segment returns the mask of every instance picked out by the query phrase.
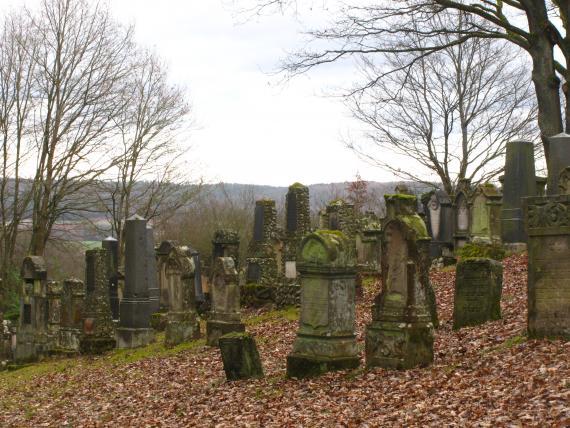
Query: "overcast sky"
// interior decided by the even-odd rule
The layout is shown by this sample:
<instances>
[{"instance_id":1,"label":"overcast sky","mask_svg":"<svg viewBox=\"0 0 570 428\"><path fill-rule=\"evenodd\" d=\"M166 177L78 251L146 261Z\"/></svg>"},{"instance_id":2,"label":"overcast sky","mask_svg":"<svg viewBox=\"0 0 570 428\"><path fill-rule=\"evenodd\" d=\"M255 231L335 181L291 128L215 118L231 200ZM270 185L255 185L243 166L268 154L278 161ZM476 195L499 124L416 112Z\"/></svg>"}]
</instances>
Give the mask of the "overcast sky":
<instances>
[{"instance_id":1,"label":"overcast sky","mask_svg":"<svg viewBox=\"0 0 570 428\"><path fill-rule=\"evenodd\" d=\"M305 26L321 22L325 16L319 7L303 15L303 24L292 16L276 15L244 21L237 18L229 0L109 0L112 11L119 21L135 24L137 37L142 44L155 49L169 64L172 81L188 88L194 119L194 128L189 139L192 149L188 154L189 165L195 176L202 175L209 182L218 181L278 185L288 185L296 181L308 184L352 180L358 170L365 180L390 181L392 176L361 161L342 144L343 136L358 134L359 123L351 119L341 101L324 96L336 87L345 85L354 78L354 70L346 65L333 65L283 84L280 78L269 74L277 69L281 57L304 43L300 32ZM32 7L38 0L0 0L0 10L26 3Z\"/></svg>"}]
</instances>

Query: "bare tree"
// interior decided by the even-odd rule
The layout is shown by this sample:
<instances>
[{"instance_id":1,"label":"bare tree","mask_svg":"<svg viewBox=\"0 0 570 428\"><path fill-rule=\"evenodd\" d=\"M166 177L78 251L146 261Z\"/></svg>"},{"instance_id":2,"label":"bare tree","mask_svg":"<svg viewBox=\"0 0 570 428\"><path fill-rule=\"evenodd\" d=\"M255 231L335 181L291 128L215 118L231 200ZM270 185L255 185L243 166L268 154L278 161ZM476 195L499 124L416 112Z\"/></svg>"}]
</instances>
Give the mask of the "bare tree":
<instances>
[{"instance_id":1,"label":"bare tree","mask_svg":"<svg viewBox=\"0 0 570 428\"><path fill-rule=\"evenodd\" d=\"M14 14L6 17L1 28L0 43L0 137L2 148L1 153L2 157L0 183L0 264L1 273L0 302L4 289L10 288L11 271L14 271L14 256L19 229L31 199L30 187L23 179L23 169L26 159L30 154L30 147L28 140L30 129L30 116L34 106L34 100L32 100L34 64L28 52L34 52L37 45L21 15Z\"/></svg>"},{"instance_id":2,"label":"bare tree","mask_svg":"<svg viewBox=\"0 0 570 428\"><path fill-rule=\"evenodd\" d=\"M536 124L536 105L531 83L518 49L514 49L505 42L491 39L470 39L459 45L453 46L419 59L408 67L414 53L400 53L385 56L389 68L396 71L383 77L376 84L354 92L348 99L348 104L356 118L368 125L366 142L362 144L350 142L349 146L366 160L387 170L402 178L431 184L436 176L444 190L451 194L460 179L468 178L475 182L486 181L500 174L503 167L496 161L504 156L506 142L515 138L535 139L537 135ZM433 17L437 22L432 26L452 28L458 33L467 26L465 14L452 13ZM381 69L369 58L362 63L366 82L361 87L381 74ZM402 39L402 44L407 43L412 51L422 51L424 41L414 33ZM438 36L439 45L449 45L454 36L447 33ZM388 151L408 160L404 168L387 155Z\"/></svg>"},{"instance_id":3,"label":"bare tree","mask_svg":"<svg viewBox=\"0 0 570 428\"><path fill-rule=\"evenodd\" d=\"M32 234L29 250L31 254L42 255L54 223L65 214L76 214L85 204L85 190L113 163L107 155L106 150L115 130L114 118L125 109L123 97L125 78L131 70L125 65L133 49L131 29L122 27L111 18L107 9L98 4L92 7L86 0L43 0L38 14L28 11L29 25L38 41L38 48L31 53L35 68L34 97L38 100L34 114L34 134L37 152L36 171L33 183Z\"/></svg>"},{"instance_id":4,"label":"bare tree","mask_svg":"<svg viewBox=\"0 0 570 428\"><path fill-rule=\"evenodd\" d=\"M167 68L154 53L143 51L134 55L136 61L131 67L131 76L123 94L123 99L120 104L127 106L115 119L115 124L119 132L116 148L116 164L112 170L115 175L113 179L103 182L99 194L112 225L112 233L119 238L122 256L124 237L124 225L127 218L136 213L154 222L156 227L159 221L166 221L179 209L189 203L201 189L201 182L194 183L189 174L189 169L184 167L181 160L191 146L180 146L178 137L184 130L190 110L183 88L168 83Z\"/></svg>"}]
</instances>

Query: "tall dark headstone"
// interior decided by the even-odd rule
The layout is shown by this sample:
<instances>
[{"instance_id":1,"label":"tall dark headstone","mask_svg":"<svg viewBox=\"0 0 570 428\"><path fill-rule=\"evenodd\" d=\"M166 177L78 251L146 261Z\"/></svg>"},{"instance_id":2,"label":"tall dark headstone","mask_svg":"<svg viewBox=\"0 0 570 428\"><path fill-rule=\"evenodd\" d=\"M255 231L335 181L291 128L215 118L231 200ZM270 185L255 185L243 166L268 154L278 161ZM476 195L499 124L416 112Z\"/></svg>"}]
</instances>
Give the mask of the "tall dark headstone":
<instances>
[{"instance_id":1,"label":"tall dark headstone","mask_svg":"<svg viewBox=\"0 0 570 428\"><path fill-rule=\"evenodd\" d=\"M444 190L435 190L422 195L422 199L428 232L432 239L430 243L430 258L434 259L446 255L450 255L453 248L454 222L454 212L450 196Z\"/></svg>"},{"instance_id":2,"label":"tall dark headstone","mask_svg":"<svg viewBox=\"0 0 570 428\"><path fill-rule=\"evenodd\" d=\"M108 237L102 241L102 248L106 249L107 253L107 261L106 266L109 285L109 296L112 315L114 320L119 320L119 306L118 283L118 240L112 237Z\"/></svg>"},{"instance_id":3,"label":"tall dark headstone","mask_svg":"<svg viewBox=\"0 0 570 428\"><path fill-rule=\"evenodd\" d=\"M150 327L150 319L151 311L149 295L148 241L147 221L136 215L126 220L125 231L125 285L122 299L120 303L120 319L117 331L117 347L122 348L132 348L146 345L154 339L153 331Z\"/></svg>"},{"instance_id":4,"label":"tall dark headstone","mask_svg":"<svg viewBox=\"0 0 570 428\"><path fill-rule=\"evenodd\" d=\"M524 227L523 202L522 197L535 196L537 192L536 183L534 157L534 147L531 142L523 141L513 141L506 144L506 151L505 172L503 180L503 203L501 211L501 235L503 243L510 244L527 242L527 234Z\"/></svg>"},{"instance_id":5,"label":"tall dark headstone","mask_svg":"<svg viewBox=\"0 0 570 428\"><path fill-rule=\"evenodd\" d=\"M100 354L114 348L116 344L114 326L110 305L107 268L107 250L101 248L86 251L85 300L83 310L83 333L80 343L80 351L84 354Z\"/></svg>"},{"instance_id":6,"label":"tall dark headstone","mask_svg":"<svg viewBox=\"0 0 570 428\"><path fill-rule=\"evenodd\" d=\"M291 284L295 283L297 279L296 259L300 243L302 239L310 230L310 215L309 188L299 183L295 183L289 187L288 192L286 197L285 218L286 231L285 236L284 255L283 259L284 263L283 269L286 281Z\"/></svg>"},{"instance_id":7,"label":"tall dark headstone","mask_svg":"<svg viewBox=\"0 0 570 428\"><path fill-rule=\"evenodd\" d=\"M561 172L568 166L570 166L570 135L565 133L561 133L549 138L549 153L548 166L549 172L548 176L547 193L548 196L560 194L558 185Z\"/></svg>"},{"instance_id":8,"label":"tall dark headstone","mask_svg":"<svg viewBox=\"0 0 570 428\"><path fill-rule=\"evenodd\" d=\"M155 249L153 229L147 224L147 239L146 243L147 247L147 255L148 259L147 264L148 273L147 275L149 286L150 313L152 314L158 312L160 307L160 291L158 283L157 267Z\"/></svg>"}]
</instances>

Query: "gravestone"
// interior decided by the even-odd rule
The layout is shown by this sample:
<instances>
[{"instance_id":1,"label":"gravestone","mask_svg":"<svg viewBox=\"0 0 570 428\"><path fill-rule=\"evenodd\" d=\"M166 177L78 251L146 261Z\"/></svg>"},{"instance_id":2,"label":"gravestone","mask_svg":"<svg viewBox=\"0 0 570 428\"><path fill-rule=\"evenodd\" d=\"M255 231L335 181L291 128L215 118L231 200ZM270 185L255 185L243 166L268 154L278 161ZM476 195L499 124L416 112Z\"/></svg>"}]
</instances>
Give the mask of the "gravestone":
<instances>
[{"instance_id":1,"label":"gravestone","mask_svg":"<svg viewBox=\"0 0 570 428\"><path fill-rule=\"evenodd\" d=\"M47 321L47 327L48 351L52 351L58 348L59 344L59 335L61 316L61 305L62 287L60 283L55 281L48 281L46 289Z\"/></svg>"},{"instance_id":2,"label":"gravestone","mask_svg":"<svg viewBox=\"0 0 570 428\"><path fill-rule=\"evenodd\" d=\"M237 270L239 267L239 250L240 240L239 235L236 231L229 229L219 229L214 233L214 237L212 241L213 246L212 259L213 261L219 257L232 257Z\"/></svg>"},{"instance_id":3,"label":"gravestone","mask_svg":"<svg viewBox=\"0 0 570 428\"><path fill-rule=\"evenodd\" d=\"M263 377L263 371L260 358L254 338L248 333L243 333L233 332L220 337L219 342L223 365L227 380L236 380Z\"/></svg>"},{"instance_id":4,"label":"gravestone","mask_svg":"<svg viewBox=\"0 0 570 428\"><path fill-rule=\"evenodd\" d=\"M505 172L503 180L503 203L501 211L501 232L502 242L506 244L527 243L527 234L524 227L524 221L522 199L523 197L534 196L537 194L535 173L534 154L534 147L531 142L521 141L515 141L506 143L506 151Z\"/></svg>"},{"instance_id":5,"label":"gravestone","mask_svg":"<svg viewBox=\"0 0 570 428\"><path fill-rule=\"evenodd\" d=\"M455 212L454 221L455 219L454 240L454 248L457 249L463 247L469 240L469 234L471 218L470 219L469 204L471 193L470 179L462 179L459 183L453 206Z\"/></svg>"},{"instance_id":6,"label":"gravestone","mask_svg":"<svg viewBox=\"0 0 570 428\"><path fill-rule=\"evenodd\" d=\"M441 190L434 190L422 195L422 202L426 219L426 224L428 233L432 238L430 245L430 258L434 259L450 254L453 247L454 221L454 212L451 199L445 191Z\"/></svg>"},{"instance_id":7,"label":"gravestone","mask_svg":"<svg viewBox=\"0 0 570 428\"><path fill-rule=\"evenodd\" d=\"M47 351L48 310L46 294L47 292L47 270L44 257L36 256L27 256L23 261L20 274L22 281L20 300L20 314L14 353L14 359L17 363L32 361L44 355Z\"/></svg>"},{"instance_id":8,"label":"gravestone","mask_svg":"<svg viewBox=\"0 0 570 428\"><path fill-rule=\"evenodd\" d=\"M547 192L547 196L559 194L559 180L561 172L567 167L570 166L570 135L565 133L561 133L548 138L549 142L549 151L548 168L549 172L548 177Z\"/></svg>"},{"instance_id":9,"label":"gravestone","mask_svg":"<svg viewBox=\"0 0 570 428\"><path fill-rule=\"evenodd\" d=\"M188 250L193 260L195 268L194 278L195 294L195 298L196 302L204 302L205 298L202 283L201 260L201 256L198 250L188 245Z\"/></svg>"},{"instance_id":10,"label":"gravestone","mask_svg":"<svg viewBox=\"0 0 570 428\"><path fill-rule=\"evenodd\" d=\"M338 231L319 230L306 236L303 240L299 256L299 268L301 276L301 311L299 327L292 351L287 358L287 376L300 378L318 375L333 370L356 368L360 364L355 334L355 256L353 246L344 233Z\"/></svg>"},{"instance_id":11,"label":"gravestone","mask_svg":"<svg viewBox=\"0 0 570 428\"><path fill-rule=\"evenodd\" d=\"M150 326L150 320L151 310L149 296L149 253L147 223L145 219L135 215L126 221L125 230L125 281L123 298L120 303L120 319L117 331L117 347L122 348L133 348L147 345L154 340L154 333Z\"/></svg>"},{"instance_id":12,"label":"gravestone","mask_svg":"<svg viewBox=\"0 0 570 428\"><path fill-rule=\"evenodd\" d=\"M330 202L326 207L324 212L321 212L319 223L320 229L333 230L340 230L351 240L353 240L358 229L357 219L356 218L354 204L348 203L342 199L338 199Z\"/></svg>"},{"instance_id":13,"label":"gravestone","mask_svg":"<svg viewBox=\"0 0 570 428\"><path fill-rule=\"evenodd\" d=\"M381 225L381 220L372 213L368 212L359 221L358 230L355 237L356 255L357 270L360 275L370 275L375 276L380 272L381 258L381 236L382 232Z\"/></svg>"},{"instance_id":14,"label":"gravestone","mask_svg":"<svg viewBox=\"0 0 570 428\"><path fill-rule=\"evenodd\" d=\"M501 298L503 270L501 263L487 258L469 258L461 261L457 264L456 273L453 320L453 328L458 329L467 326L476 326L491 320L497 320L501 318L500 302Z\"/></svg>"},{"instance_id":15,"label":"gravestone","mask_svg":"<svg viewBox=\"0 0 570 428\"><path fill-rule=\"evenodd\" d=\"M561 171L558 183L559 191L558 193L561 195L570 195L570 166L568 166Z\"/></svg>"},{"instance_id":16,"label":"gravestone","mask_svg":"<svg viewBox=\"0 0 570 428\"><path fill-rule=\"evenodd\" d=\"M154 238L153 230L147 223L147 239L146 243L147 247L147 255L148 259L147 264L148 273L149 301L150 313L152 314L158 312L160 308L160 291L158 283L157 267L156 258Z\"/></svg>"},{"instance_id":17,"label":"gravestone","mask_svg":"<svg viewBox=\"0 0 570 428\"><path fill-rule=\"evenodd\" d=\"M83 308L83 334L80 341L80 350L82 354L101 354L114 348L116 344L114 326L110 304L107 267L107 250L101 248L86 251L85 255L86 261L85 288L85 300Z\"/></svg>"},{"instance_id":18,"label":"gravestone","mask_svg":"<svg viewBox=\"0 0 570 428\"><path fill-rule=\"evenodd\" d=\"M295 183L289 187L286 199L285 213L286 233L283 254L285 279L288 284L295 284L297 277L296 258L300 243L302 239L310 230L310 213L309 188L299 183Z\"/></svg>"},{"instance_id":19,"label":"gravestone","mask_svg":"<svg viewBox=\"0 0 570 428\"><path fill-rule=\"evenodd\" d=\"M194 280L195 282L195 269L194 262L188 247L174 247L168 255L165 268L165 275L168 286L169 298L169 304L165 337L165 346L174 346L200 337L200 330L196 314Z\"/></svg>"},{"instance_id":20,"label":"gravestone","mask_svg":"<svg viewBox=\"0 0 570 428\"><path fill-rule=\"evenodd\" d=\"M557 196L527 198L528 212L527 220L529 237L528 248L528 335L530 339L555 338L570 339L570 219L570 195L559 195Z\"/></svg>"},{"instance_id":21,"label":"gravestone","mask_svg":"<svg viewBox=\"0 0 570 428\"><path fill-rule=\"evenodd\" d=\"M245 325L240 321L240 291L237 278L238 274L232 257L219 257L214 261L213 272L213 277L211 285L211 293L212 307L209 318L206 325L207 339L208 346L217 346L220 337L231 332L245 332Z\"/></svg>"},{"instance_id":22,"label":"gravestone","mask_svg":"<svg viewBox=\"0 0 570 428\"><path fill-rule=\"evenodd\" d=\"M407 195L384 195L388 214L384 228L383 242L382 274L383 289L375 299L372 314L372 323L367 326L365 343L366 365L394 369L406 369L418 366L425 366L433 362L433 329L437 316L435 309L435 297L429 281L429 238L425 224L416 212L417 206L416 197Z\"/></svg>"},{"instance_id":23,"label":"gravestone","mask_svg":"<svg viewBox=\"0 0 570 428\"><path fill-rule=\"evenodd\" d=\"M59 343L60 351L66 353L74 353L79 352L80 346L80 340L83 333L83 311L85 295L85 287L83 281L73 278L64 280L62 289L61 306L61 318L59 334Z\"/></svg>"},{"instance_id":24,"label":"gravestone","mask_svg":"<svg viewBox=\"0 0 570 428\"><path fill-rule=\"evenodd\" d=\"M477 243L496 244L500 243L500 217L502 201L502 196L498 189L491 183L486 183L478 186L473 193L471 207L471 224L470 235L473 242Z\"/></svg>"},{"instance_id":25,"label":"gravestone","mask_svg":"<svg viewBox=\"0 0 570 428\"><path fill-rule=\"evenodd\" d=\"M119 306L118 283L119 279L118 270L118 240L112 237L108 237L102 241L102 246L107 252L107 261L106 265L109 288L109 294L110 304L113 320L119 320Z\"/></svg>"}]
</instances>

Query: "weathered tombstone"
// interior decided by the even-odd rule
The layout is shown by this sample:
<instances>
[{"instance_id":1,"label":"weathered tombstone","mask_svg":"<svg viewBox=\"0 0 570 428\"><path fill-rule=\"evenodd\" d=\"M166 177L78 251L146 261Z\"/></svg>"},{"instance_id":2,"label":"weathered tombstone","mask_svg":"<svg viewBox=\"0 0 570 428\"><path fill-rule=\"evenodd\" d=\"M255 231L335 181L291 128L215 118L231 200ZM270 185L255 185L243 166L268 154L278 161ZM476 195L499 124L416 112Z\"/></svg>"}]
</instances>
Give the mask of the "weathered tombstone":
<instances>
[{"instance_id":1,"label":"weathered tombstone","mask_svg":"<svg viewBox=\"0 0 570 428\"><path fill-rule=\"evenodd\" d=\"M558 184L559 190L558 194L565 195L570 195L570 166L568 166L561 171Z\"/></svg>"},{"instance_id":2,"label":"weathered tombstone","mask_svg":"<svg viewBox=\"0 0 570 428\"><path fill-rule=\"evenodd\" d=\"M476 326L491 320L497 320L501 318L500 302L501 298L503 269L501 263L487 258L469 258L461 261L457 264L456 273L453 320L453 328L458 329L467 326Z\"/></svg>"},{"instance_id":3,"label":"weathered tombstone","mask_svg":"<svg viewBox=\"0 0 570 428\"><path fill-rule=\"evenodd\" d=\"M133 348L147 345L154 340L154 333L150 325L149 277L149 271L148 264L149 260L147 239L149 235L147 231L146 220L136 215L126 220L125 231L125 282L123 298L120 303L120 319L117 331L117 347L122 348Z\"/></svg>"},{"instance_id":4,"label":"weathered tombstone","mask_svg":"<svg viewBox=\"0 0 570 428\"><path fill-rule=\"evenodd\" d=\"M426 225L428 230L428 234L432 237L430 244L430 258L434 259L441 257L446 253L450 253L453 247L454 221L454 212L451 199L445 191L441 190L435 190L422 195L422 202L426 219Z\"/></svg>"},{"instance_id":5,"label":"weathered tombstone","mask_svg":"<svg viewBox=\"0 0 570 428\"><path fill-rule=\"evenodd\" d=\"M201 302L205 301L204 291L203 290L202 284L201 261L201 257L199 251L192 247L188 246L189 251L194 263L195 269L194 278L195 294L195 298L196 302Z\"/></svg>"},{"instance_id":6,"label":"weathered tombstone","mask_svg":"<svg viewBox=\"0 0 570 428\"><path fill-rule=\"evenodd\" d=\"M346 202L342 199L338 199L330 202L326 207L324 212L321 212L319 223L321 229L334 230L340 230L351 240L353 240L358 228L354 205Z\"/></svg>"},{"instance_id":7,"label":"weathered tombstone","mask_svg":"<svg viewBox=\"0 0 570 428\"><path fill-rule=\"evenodd\" d=\"M468 242L469 238L469 232L471 219L469 209L469 201L471 196L470 179L462 179L459 183L453 206L455 211L454 248L460 248Z\"/></svg>"},{"instance_id":8,"label":"weathered tombstone","mask_svg":"<svg viewBox=\"0 0 570 428\"><path fill-rule=\"evenodd\" d=\"M119 281L118 264L118 240L112 237L108 237L102 241L102 248L106 249L107 253L107 262L106 264L109 287L109 294L110 304L113 320L119 320L119 304L118 285Z\"/></svg>"},{"instance_id":9,"label":"weathered tombstone","mask_svg":"<svg viewBox=\"0 0 570 428\"><path fill-rule=\"evenodd\" d=\"M570 195L560 195L559 196L527 198L528 215L527 220L529 238L528 249L528 332L529 338L535 339L546 338L560 338L570 340L570 277L569 272L570 248Z\"/></svg>"},{"instance_id":10,"label":"weathered tombstone","mask_svg":"<svg viewBox=\"0 0 570 428\"><path fill-rule=\"evenodd\" d=\"M234 260L235 268L239 269L239 250L240 240L238 232L230 229L220 229L215 231L213 240L212 241L213 246L212 259L213 261L219 257L232 257Z\"/></svg>"},{"instance_id":11,"label":"weathered tombstone","mask_svg":"<svg viewBox=\"0 0 570 428\"><path fill-rule=\"evenodd\" d=\"M524 227L524 223L522 197L534 196L537 194L535 173L534 154L534 147L531 142L521 141L514 141L506 143L506 150L505 173L503 180L503 203L501 211L501 232L502 242L506 244L527 243L527 234Z\"/></svg>"},{"instance_id":12,"label":"weathered tombstone","mask_svg":"<svg viewBox=\"0 0 570 428\"><path fill-rule=\"evenodd\" d=\"M101 354L114 348L116 344L114 326L110 305L107 268L107 250L101 248L86 251L85 298L83 309L83 334L80 341L80 350L82 354Z\"/></svg>"},{"instance_id":13,"label":"weathered tombstone","mask_svg":"<svg viewBox=\"0 0 570 428\"><path fill-rule=\"evenodd\" d=\"M487 183L477 186L473 194L471 205L471 226L470 233L472 241L491 244L500 243L501 236L500 231L501 220L500 216L502 201L502 196L498 189L491 183Z\"/></svg>"},{"instance_id":14,"label":"weathered tombstone","mask_svg":"<svg viewBox=\"0 0 570 428\"><path fill-rule=\"evenodd\" d=\"M61 303L62 287L60 283L55 281L49 281L48 280L46 290L47 320L47 336L48 342L47 346L49 351L57 349L59 345L59 335L61 315Z\"/></svg>"},{"instance_id":15,"label":"weathered tombstone","mask_svg":"<svg viewBox=\"0 0 570 428\"><path fill-rule=\"evenodd\" d=\"M80 340L83 333L83 312L85 293L85 287L83 281L73 278L64 280L63 284L61 302L61 318L59 334L59 347L61 352L75 353L80 351Z\"/></svg>"},{"instance_id":16,"label":"weathered tombstone","mask_svg":"<svg viewBox=\"0 0 570 428\"><path fill-rule=\"evenodd\" d=\"M567 167L570 166L570 135L565 133L561 133L548 138L549 142L549 149L548 168L549 172L548 177L547 192L547 196L559 194L559 180L561 172Z\"/></svg>"},{"instance_id":17,"label":"weathered tombstone","mask_svg":"<svg viewBox=\"0 0 570 428\"><path fill-rule=\"evenodd\" d=\"M254 338L249 333L241 332L233 332L220 337L219 344L225 373L227 380L236 380L263 377L263 371L261 362Z\"/></svg>"},{"instance_id":18,"label":"weathered tombstone","mask_svg":"<svg viewBox=\"0 0 570 428\"><path fill-rule=\"evenodd\" d=\"M196 315L194 282L195 278L195 269L194 262L188 247L174 247L169 254L166 263L165 274L168 284L169 296L169 304L165 337L165 346L174 346L193 339L199 338L200 334L200 330Z\"/></svg>"},{"instance_id":19,"label":"weathered tombstone","mask_svg":"<svg viewBox=\"0 0 570 428\"><path fill-rule=\"evenodd\" d=\"M214 260L213 273L213 277L211 285L212 308L210 313L210 317L206 324L207 336L207 344L210 346L217 346L220 337L231 332L241 332L245 331L245 326L240 320L240 293L235 265L232 257L220 257Z\"/></svg>"},{"instance_id":20,"label":"weathered tombstone","mask_svg":"<svg viewBox=\"0 0 570 428\"><path fill-rule=\"evenodd\" d=\"M425 224L416 211L416 198L413 196L401 195L385 195L388 216L384 227L382 269L383 289L375 299L372 314L372 323L367 326L365 347L366 363L368 367L376 366L395 369L406 369L430 364L433 360L433 334L435 301L429 279L429 238Z\"/></svg>"},{"instance_id":21,"label":"weathered tombstone","mask_svg":"<svg viewBox=\"0 0 570 428\"><path fill-rule=\"evenodd\" d=\"M254 283L264 287L275 287L282 274L282 252L283 242L277 227L277 217L275 205L275 201L268 199L256 200L254 223L253 238L249 244L246 262L246 278L248 283Z\"/></svg>"},{"instance_id":22,"label":"weathered tombstone","mask_svg":"<svg viewBox=\"0 0 570 428\"><path fill-rule=\"evenodd\" d=\"M169 256L175 249L179 245L177 241L170 240L166 240L161 242L158 248L156 249L157 261L158 281L160 293L160 311L167 312L170 306L170 295L169 282L167 272Z\"/></svg>"},{"instance_id":23,"label":"weathered tombstone","mask_svg":"<svg viewBox=\"0 0 570 428\"><path fill-rule=\"evenodd\" d=\"M14 354L14 361L19 362L32 361L43 355L47 350L47 327L48 321L47 316L48 312L46 295L47 287L47 270L44 258L37 256L28 256L23 261L20 275L22 279L22 284L20 300L20 315L15 347Z\"/></svg>"},{"instance_id":24,"label":"weathered tombstone","mask_svg":"<svg viewBox=\"0 0 570 428\"><path fill-rule=\"evenodd\" d=\"M287 358L287 376L300 378L318 375L328 371L355 368L359 366L359 358L355 335L355 256L352 242L340 231L319 230L306 236L303 240L299 256L299 268L301 276L301 311L299 329L291 352Z\"/></svg>"},{"instance_id":25,"label":"weathered tombstone","mask_svg":"<svg viewBox=\"0 0 570 428\"><path fill-rule=\"evenodd\" d=\"M149 303L150 313L152 314L159 311L160 305L160 292L158 282L157 268L155 248L153 229L147 224L147 239L146 243L147 247L147 268L148 272L147 276L148 280L149 296Z\"/></svg>"},{"instance_id":26,"label":"weathered tombstone","mask_svg":"<svg viewBox=\"0 0 570 428\"><path fill-rule=\"evenodd\" d=\"M375 275L380 272L381 256L381 236L382 232L381 225L381 221L372 213L367 213L359 222L358 230L356 234L356 261L359 273L363 275Z\"/></svg>"},{"instance_id":27,"label":"weathered tombstone","mask_svg":"<svg viewBox=\"0 0 570 428\"><path fill-rule=\"evenodd\" d=\"M295 183L289 187L286 199L285 213L286 217L286 234L283 253L285 278L287 283L295 283L297 279L296 259L299 245L302 239L310 230L310 213L309 188L299 183Z\"/></svg>"}]
</instances>

